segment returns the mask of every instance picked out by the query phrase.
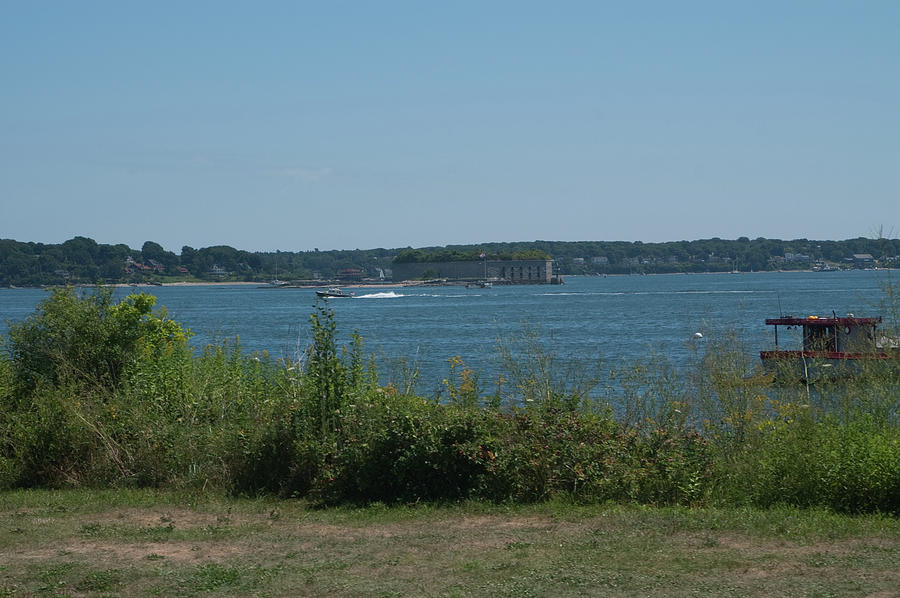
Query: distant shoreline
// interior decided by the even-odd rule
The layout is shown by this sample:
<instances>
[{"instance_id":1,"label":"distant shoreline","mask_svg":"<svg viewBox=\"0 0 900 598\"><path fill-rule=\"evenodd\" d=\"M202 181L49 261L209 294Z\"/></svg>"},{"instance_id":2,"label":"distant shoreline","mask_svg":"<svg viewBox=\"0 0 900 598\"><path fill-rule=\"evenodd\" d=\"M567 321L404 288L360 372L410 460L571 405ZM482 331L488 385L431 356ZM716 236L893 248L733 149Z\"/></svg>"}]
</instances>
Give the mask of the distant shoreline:
<instances>
[{"instance_id":1,"label":"distant shoreline","mask_svg":"<svg viewBox=\"0 0 900 598\"><path fill-rule=\"evenodd\" d=\"M333 281L324 281L314 284L274 286L264 282L220 282L210 281L208 282L181 282L161 283L166 287L189 286L255 286L260 288L285 289L312 289L330 287L353 288L390 288L424 286L454 286L462 283L455 281L448 281L444 283L431 283L423 281L384 282L363 282L341 283ZM641 276L713 275L737 275L781 273L807 273L820 272L812 269L792 270L767 270L748 272L741 271L737 272L722 271L716 272L685 272L614 274L573 274L563 275L563 279L580 277L591 278ZM159 285L118 283L110 286L121 287L135 286L140 287L150 287ZM892 268L878 268L869 270L891 272L900 270ZM829 272L845 272L864 271L859 269L849 269L845 270L834 270ZM559 285L545 284L542 286L561 286Z\"/></svg>"},{"instance_id":2,"label":"distant shoreline","mask_svg":"<svg viewBox=\"0 0 900 598\"><path fill-rule=\"evenodd\" d=\"M422 281L387 282L364 282L340 283L333 281L323 281L316 283L276 286L264 282L230 281L179 281L156 284L144 283L121 283L103 284L99 286L114 288L135 288L144 289L158 287L207 287L230 286L251 286L263 289L313 289L330 287L353 288L397 288L423 286L454 286L462 283L454 281L443 283L434 283ZM800 270L767 270L748 272L731 272L727 271L711 272L685 272L613 274L573 274L563 275L563 279L581 277L590 278L641 276L717 275L737 275L781 273L807 273L820 272L810 269ZM857 269L835 270L830 272L882 271L887 272L900 271L898 268L878 268L874 269ZM0 287L12 290L53 288L65 285L46 285L42 286L18 286ZM85 288L97 286L92 284L75 284L74 287ZM546 286L560 286L547 283Z\"/></svg>"}]
</instances>

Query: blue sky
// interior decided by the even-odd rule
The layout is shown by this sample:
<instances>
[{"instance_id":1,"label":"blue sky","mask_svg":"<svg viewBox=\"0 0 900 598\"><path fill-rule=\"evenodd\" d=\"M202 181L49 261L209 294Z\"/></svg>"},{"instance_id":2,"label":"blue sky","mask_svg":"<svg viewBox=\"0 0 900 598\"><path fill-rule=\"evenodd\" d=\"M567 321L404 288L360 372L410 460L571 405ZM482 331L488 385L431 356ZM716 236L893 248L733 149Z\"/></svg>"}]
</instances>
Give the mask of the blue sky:
<instances>
[{"instance_id":1,"label":"blue sky","mask_svg":"<svg viewBox=\"0 0 900 598\"><path fill-rule=\"evenodd\" d=\"M224 244L253 251L395 247L534 240L618 240L651 242L721 237L840 239L900 232L900 2L757 1L751 2L395 2L0 2L0 238L58 243L78 235L137 248L150 239L170 250Z\"/></svg>"}]
</instances>

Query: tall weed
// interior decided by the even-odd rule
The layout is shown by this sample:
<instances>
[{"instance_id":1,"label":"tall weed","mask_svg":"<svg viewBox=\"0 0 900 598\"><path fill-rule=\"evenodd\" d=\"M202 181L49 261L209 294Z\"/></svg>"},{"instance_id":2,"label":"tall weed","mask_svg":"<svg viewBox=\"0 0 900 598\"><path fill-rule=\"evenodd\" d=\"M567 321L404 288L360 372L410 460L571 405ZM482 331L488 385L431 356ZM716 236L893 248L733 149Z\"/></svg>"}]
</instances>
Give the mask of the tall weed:
<instances>
[{"instance_id":1,"label":"tall weed","mask_svg":"<svg viewBox=\"0 0 900 598\"><path fill-rule=\"evenodd\" d=\"M541 338L540 330L525 323L519 333L509 338L498 338L496 346L501 372L497 393L498 401L506 405L517 406L532 404L552 405L565 410L579 409L592 401L592 394L600 385L603 379L602 360L598 357L562 360L554 351L547 349Z\"/></svg>"},{"instance_id":2,"label":"tall weed","mask_svg":"<svg viewBox=\"0 0 900 598\"><path fill-rule=\"evenodd\" d=\"M747 469L742 481L756 505L768 506L782 503L803 506L824 506L837 511L854 513L878 511L900 514L900 430L876 425L872 417L861 415L848 422L841 422L836 418L828 417L824 421L798 420L775 426L765 434L764 441L751 456L756 464Z\"/></svg>"}]
</instances>

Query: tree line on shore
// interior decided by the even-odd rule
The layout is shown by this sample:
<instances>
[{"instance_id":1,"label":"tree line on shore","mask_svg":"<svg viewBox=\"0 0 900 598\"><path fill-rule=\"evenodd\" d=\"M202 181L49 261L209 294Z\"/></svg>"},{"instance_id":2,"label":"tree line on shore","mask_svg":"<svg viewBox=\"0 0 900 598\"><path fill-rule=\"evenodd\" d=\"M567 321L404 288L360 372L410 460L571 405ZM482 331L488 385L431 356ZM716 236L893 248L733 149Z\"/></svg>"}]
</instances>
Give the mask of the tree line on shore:
<instances>
[{"instance_id":1,"label":"tree line on shore","mask_svg":"<svg viewBox=\"0 0 900 598\"><path fill-rule=\"evenodd\" d=\"M196 249L185 245L177 255L153 241L146 241L139 250L123 244L101 244L89 238L79 236L59 244L24 242L7 239L0 240L0 286L37 286L41 285L145 282L150 281L244 281L334 279L348 273L356 277L379 279L389 274L393 261L444 261L451 259L496 259L554 259L554 270L561 274L604 274L738 271L855 267L894 267L900 264L900 239L860 238L838 241L754 239L743 237L735 240L713 239L659 243L596 241L571 242L543 241L454 245L439 247L352 250L251 252L224 245Z\"/></svg>"}]
</instances>

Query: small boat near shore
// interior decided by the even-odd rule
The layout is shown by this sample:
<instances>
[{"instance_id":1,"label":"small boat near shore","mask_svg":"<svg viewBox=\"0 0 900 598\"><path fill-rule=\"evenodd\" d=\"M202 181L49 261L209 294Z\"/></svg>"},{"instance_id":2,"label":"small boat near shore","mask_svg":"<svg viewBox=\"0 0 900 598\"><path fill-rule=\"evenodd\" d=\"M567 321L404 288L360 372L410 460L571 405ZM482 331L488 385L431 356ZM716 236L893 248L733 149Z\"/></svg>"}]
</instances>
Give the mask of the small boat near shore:
<instances>
[{"instance_id":1,"label":"small boat near shore","mask_svg":"<svg viewBox=\"0 0 900 598\"><path fill-rule=\"evenodd\" d=\"M354 292L347 292L335 287L324 290L317 290L316 293L317 297L324 298L350 298L354 296Z\"/></svg>"},{"instance_id":2,"label":"small boat near shore","mask_svg":"<svg viewBox=\"0 0 900 598\"><path fill-rule=\"evenodd\" d=\"M803 381L846 376L861 373L867 366L878 363L887 363L891 360L900 357L900 339L890 337L878 328L882 322L882 317L856 317L849 313L846 317L821 317L813 315L806 317L787 316L765 320L766 325L775 326L775 349L759 353L765 370L779 378L794 378ZM778 326L783 326L788 329L799 328L802 335L802 348L795 350L784 350L779 346Z\"/></svg>"}]
</instances>

